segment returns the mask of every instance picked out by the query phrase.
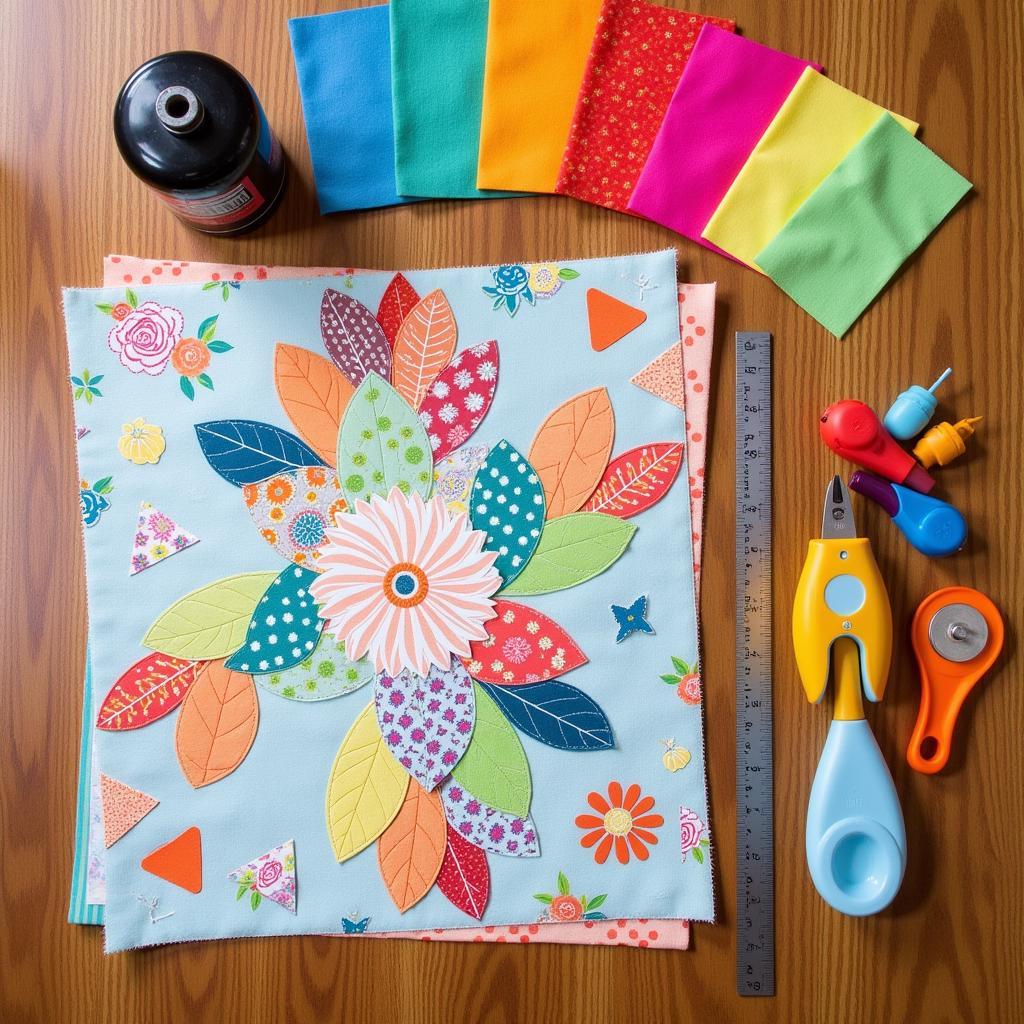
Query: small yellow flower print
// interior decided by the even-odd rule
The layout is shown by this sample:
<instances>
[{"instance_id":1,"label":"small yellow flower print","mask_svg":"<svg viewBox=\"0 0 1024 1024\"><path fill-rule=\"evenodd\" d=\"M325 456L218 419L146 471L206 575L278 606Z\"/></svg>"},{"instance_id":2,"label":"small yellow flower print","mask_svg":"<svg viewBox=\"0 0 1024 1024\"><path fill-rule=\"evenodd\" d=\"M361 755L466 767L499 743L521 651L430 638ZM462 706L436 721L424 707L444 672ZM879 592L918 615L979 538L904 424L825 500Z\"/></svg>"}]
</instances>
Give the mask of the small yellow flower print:
<instances>
[{"instance_id":1,"label":"small yellow flower print","mask_svg":"<svg viewBox=\"0 0 1024 1024\"><path fill-rule=\"evenodd\" d=\"M121 455L135 465L156 464L166 449L166 444L161 427L146 422L144 418L140 417L122 426L122 435L118 441L118 448Z\"/></svg>"}]
</instances>

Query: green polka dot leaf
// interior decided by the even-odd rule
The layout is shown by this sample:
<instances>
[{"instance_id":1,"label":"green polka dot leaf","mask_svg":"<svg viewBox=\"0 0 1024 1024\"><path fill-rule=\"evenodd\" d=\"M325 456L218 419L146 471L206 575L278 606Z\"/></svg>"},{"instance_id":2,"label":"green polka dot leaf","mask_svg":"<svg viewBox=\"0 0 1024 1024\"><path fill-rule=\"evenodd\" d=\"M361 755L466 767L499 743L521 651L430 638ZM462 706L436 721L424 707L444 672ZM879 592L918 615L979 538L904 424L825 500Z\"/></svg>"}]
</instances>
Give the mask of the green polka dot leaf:
<instances>
[{"instance_id":1,"label":"green polka dot leaf","mask_svg":"<svg viewBox=\"0 0 1024 1024\"><path fill-rule=\"evenodd\" d=\"M249 624L244 644L225 663L228 668L257 675L283 672L309 658L316 649L324 624L317 611L317 606L309 590L310 583L318 577L314 571L290 564L273 581L257 604Z\"/></svg>"},{"instance_id":2,"label":"green polka dot leaf","mask_svg":"<svg viewBox=\"0 0 1024 1024\"><path fill-rule=\"evenodd\" d=\"M484 548L498 553L495 565L507 586L524 570L539 543L544 525L546 505L541 481L528 460L506 440L501 440L492 448L474 480L469 506L472 526L488 535Z\"/></svg>"},{"instance_id":3,"label":"green polka dot leaf","mask_svg":"<svg viewBox=\"0 0 1024 1024\"><path fill-rule=\"evenodd\" d=\"M318 645L312 655L293 667L284 671L257 676L257 682L267 690L289 700L309 702L327 700L353 692L371 681L375 675L372 663L366 659L354 662L346 657L344 643L325 633L321 637Z\"/></svg>"},{"instance_id":4,"label":"green polka dot leaf","mask_svg":"<svg viewBox=\"0 0 1024 1024\"><path fill-rule=\"evenodd\" d=\"M368 373L347 407L339 432L337 460L338 476L350 506L357 500L368 501L374 493L386 498L392 488L397 487L405 494L417 492L425 499L429 497L433 484L432 449L425 430L416 413L399 393L375 373Z\"/></svg>"}]
</instances>

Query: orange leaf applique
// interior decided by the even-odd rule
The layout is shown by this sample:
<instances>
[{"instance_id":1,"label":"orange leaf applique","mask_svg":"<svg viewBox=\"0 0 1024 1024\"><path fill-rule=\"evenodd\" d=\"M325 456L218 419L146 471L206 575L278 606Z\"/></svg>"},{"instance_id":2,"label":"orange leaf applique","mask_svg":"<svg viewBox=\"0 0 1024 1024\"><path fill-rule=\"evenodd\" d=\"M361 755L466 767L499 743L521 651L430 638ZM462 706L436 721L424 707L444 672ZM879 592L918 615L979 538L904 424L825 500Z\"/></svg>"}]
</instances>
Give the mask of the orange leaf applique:
<instances>
[{"instance_id":1,"label":"orange leaf applique","mask_svg":"<svg viewBox=\"0 0 1024 1024\"><path fill-rule=\"evenodd\" d=\"M276 347L274 371L276 388L282 406L303 439L331 466L335 466L339 426L344 412L354 392L353 386L331 361L303 348L279 343Z\"/></svg>"},{"instance_id":2,"label":"orange leaf applique","mask_svg":"<svg viewBox=\"0 0 1024 1024\"><path fill-rule=\"evenodd\" d=\"M195 789L211 784L230 774L242 763L254 742L259 720L259 708L255 684L251 675L227 669L223 660L208 662L197 677L183 703L176 726L175 743L178 761L187 780Z\"/></svg>"},{"instance_id":3,"label":"orange leaf applique","mask_svg":"<svg viewBox=\"0 0 1024 1024\"><path fill-rule=\"evenodd\" d=\"M396 906L403 913L417 903L430 890L437 878L444 858L447 838L446 819L438 790L428 793L415 780L411 780L402 806L398 814L378 840L377 849L379 871Z\"/></svg>"},{"instance_id":4,"label":"orange leaf applique","mask_svg":"<svg viewBox=\"0 0 1024 1024\"><path fill-rule=\"evenodd\" d=\"M392 384L413 409L418 409L434 379L451 360L455 352L457 340L457 328L453 312L443 292L438 289L425 296L413 309L402 323L395 340L392 364Z\"/></svg>"},{"instance_id":5,"label":"orange leaf applique","mask_svg":"<svg viewBox=\"0 0 1024 1024\"><path fill-rule=\"evenodd\" d=\"M540 427L529 452L529 461L541 479L547 503L546 518L554 518L578 511L592 495L607 467L614 436L614 414L606 388L595 388L575 396L554 410Z\"/></svg>"}]
</instances>

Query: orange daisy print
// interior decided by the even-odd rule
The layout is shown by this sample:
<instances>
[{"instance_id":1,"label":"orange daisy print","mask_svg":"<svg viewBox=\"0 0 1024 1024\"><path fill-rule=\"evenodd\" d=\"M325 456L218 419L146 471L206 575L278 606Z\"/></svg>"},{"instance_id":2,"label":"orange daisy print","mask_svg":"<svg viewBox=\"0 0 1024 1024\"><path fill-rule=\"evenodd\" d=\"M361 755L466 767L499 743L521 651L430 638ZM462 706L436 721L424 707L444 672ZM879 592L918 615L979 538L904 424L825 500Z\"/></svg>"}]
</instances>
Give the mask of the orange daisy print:
<instances>
[{"instance_id":1,"label":"orange daisy print","mask_svg":"<svg viewBox=\"0 0 1024 1024\"><path fill-rule=\"evenodd\" d=\"M579 841L583 848L595 847L594 856L596 862L603 865L614 847L616 859L622 864L628 863L631 854L639 860L645 860L650 856L647 846L657 844L658 838L651 830L662 826L664 822L662 815L650 813L655 805L654 797L641 795L641 787L634 783L623 793L623 786L618 781L611 781L608 786L607 798L598 792L591 792L586 800L597 814L581 814L576 817L575 824L586 831Z\"/></svg>"}]
</instances>

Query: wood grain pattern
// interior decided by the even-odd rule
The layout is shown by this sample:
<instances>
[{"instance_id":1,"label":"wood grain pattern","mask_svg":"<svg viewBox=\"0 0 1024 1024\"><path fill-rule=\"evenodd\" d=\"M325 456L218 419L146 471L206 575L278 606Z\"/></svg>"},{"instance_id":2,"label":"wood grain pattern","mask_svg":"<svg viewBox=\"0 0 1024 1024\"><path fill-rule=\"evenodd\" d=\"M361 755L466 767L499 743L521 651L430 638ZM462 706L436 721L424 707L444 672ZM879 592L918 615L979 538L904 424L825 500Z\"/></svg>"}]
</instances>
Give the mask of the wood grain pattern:
<instances>
[{"instance_id":1,"label":"wood grain pattern","mask_svg":"<svg viewBox=\"0 0 1024 1024\"><path fill-rule=\"evenodd\" d=\"M285 17L335 9L344 3L306 0L135 2L128 0L8 0L0 8L0 377L4 390L0 451L4 638L8 646L0 690L0 1016L6 1023L302 1020L489 1021L965 1021L1004 1024L1022 1019L1024 792L1021 745L1024 698L1017 640L1023 604L1020 427L1022 416L1022 24L1020 0L692 0L686 6L735 18L746 36L822 62L836 81L923 122L923 140L978 185L976 193L924 247L843 343L837 343L768 282L647 223L559 198L427 203L354 215L317 216ZM104 958L100 931L65 924L71 856L86 608L59 286L96 284L105 252L266 263L408 267L602 255L677 245L684 281L719 281L718 336L709 470L703 608L710 781L720 925L695 929L694 948L686 955L607 948L470 946L309 938L209 942ZM965 709L950 768L936 779L912 774L902 756L916 713L918 687L909 646L898 646L886 701L868 712L903 799L910 844L907 880L892 910L871 920L841 919L819 900L807 879L802 850L804 809L828 714L805 704L788 647L788 609L832 458L815 438L815 416L830 400L851 395L881 407L910 382L927 383L948 363L956 367L939 412L987 417L971 457L942 472L942 490L968 514L973 536L969 551L946 562L929 562L912 551L877 511L857 506L861 525L871 534L901 628L926 592L957 581L985 589L1008 617L1008 652ZM739 1000L734 993L732 337L736 329L771 329L776 335L776 660L778 995L773 1002ZM259 93L291 159L292 180L282 208L266 227L237 241L198 236L174 221L121 164L108 126L121 80L146 57L176 47L212 50L244 70Z\"/></svg>"}]
</instances>

